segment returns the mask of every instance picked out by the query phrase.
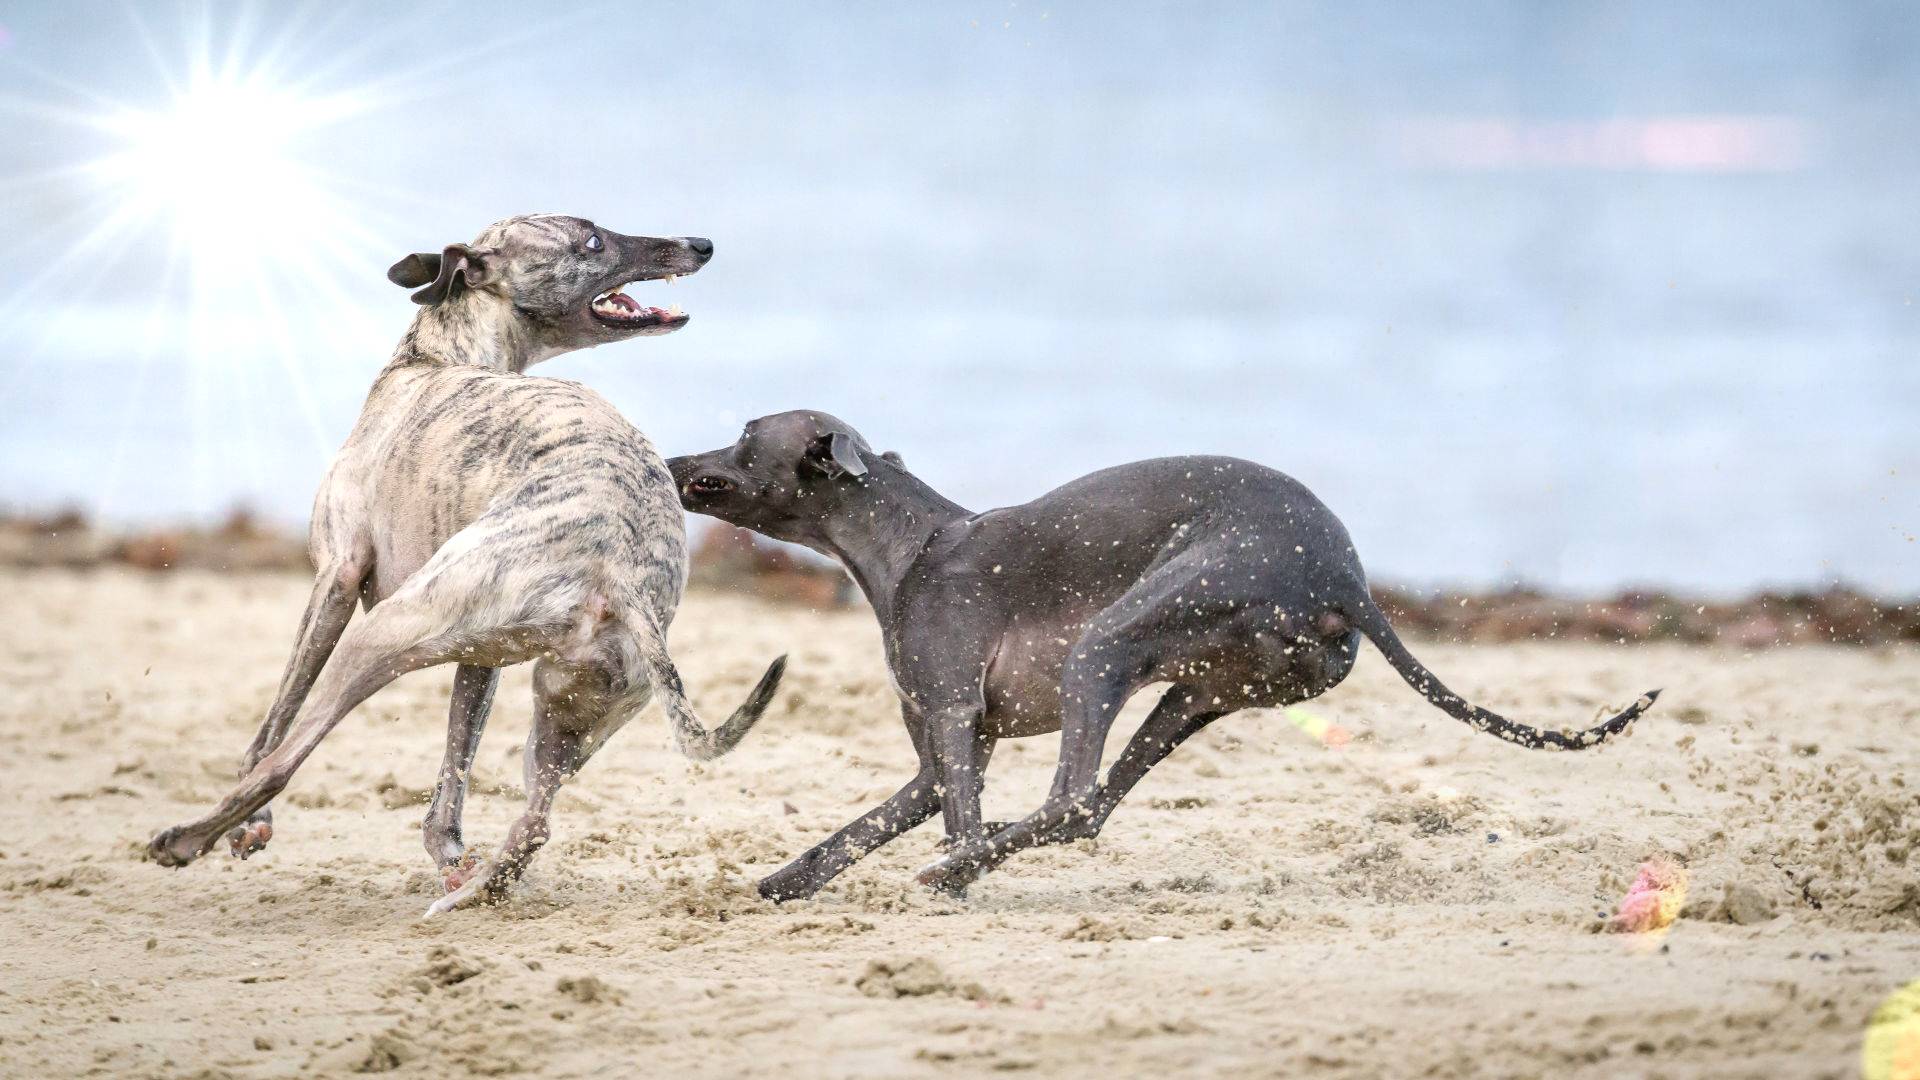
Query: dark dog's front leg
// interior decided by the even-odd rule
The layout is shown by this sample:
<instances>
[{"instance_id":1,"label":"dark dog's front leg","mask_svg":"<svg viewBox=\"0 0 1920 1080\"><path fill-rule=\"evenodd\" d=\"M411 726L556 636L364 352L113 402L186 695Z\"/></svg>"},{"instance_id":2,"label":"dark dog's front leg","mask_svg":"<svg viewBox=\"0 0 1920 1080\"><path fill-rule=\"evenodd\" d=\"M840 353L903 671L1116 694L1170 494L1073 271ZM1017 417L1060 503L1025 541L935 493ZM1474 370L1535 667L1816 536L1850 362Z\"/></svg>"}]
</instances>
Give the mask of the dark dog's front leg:
<instances>
[{"instance_id":1,"label":"dark dog's front leg","mask_svg":"<svg viewBox=\"0 0 1920 1080\"><path fill-rule=\"evenodd\" d=\"M1172 685L1130 740L1099 790L1086 816L1070 816L1061 826L1035 840L1038 844L1052 844L1096 837L1121 800L1154 767L1187 739L1227 713L1198 704L1205 699L1199 689L1191 686ZM989 830L996 834L1004 830Z\"/></svg>"},{"instance_id":2,"label":"dark dog's front leg","mask_svg":"<svg viewBox=\"0 0 1920 1080\"><path fill-rule=\"evenodd\" d=\"M982 824L980 802L985 764L993 744L977 735L981 711L968 707L958 707L931 713L928 735L932 745L935 766L939 773L945 836L950 845L962 844L986 835Z\"/></svg>"},{"instance_id":3,"label":"dark dog's front leg","mask_svg":"<svg viewBox=\"0 0 1920 1080\"><path fill-rule=\"evenodd\" d=\"M757 888L762 896L775 901L808 898L864 855L930 819L941 806L935 770L927 765L901 790L777 872L762 880Z\"/></svg>"},{"instance_id":4,"label":"dark dog's front leg","mask_svg":"<svg viewBox=\"0 0 1920 1080\"><path fill-rule=\"evenodd\" d=\"M950 852L969 852L986 844L988 829L982 820L981 799L985 766L991 755L994 742L979 735L979 723L983 716L983 709L962 706L930 713L928 736L940 782L940 794L945 826L945 848ZM955 896L964 896L965 883L958 882L941 890Z\"/></svg>"}]
</instances>

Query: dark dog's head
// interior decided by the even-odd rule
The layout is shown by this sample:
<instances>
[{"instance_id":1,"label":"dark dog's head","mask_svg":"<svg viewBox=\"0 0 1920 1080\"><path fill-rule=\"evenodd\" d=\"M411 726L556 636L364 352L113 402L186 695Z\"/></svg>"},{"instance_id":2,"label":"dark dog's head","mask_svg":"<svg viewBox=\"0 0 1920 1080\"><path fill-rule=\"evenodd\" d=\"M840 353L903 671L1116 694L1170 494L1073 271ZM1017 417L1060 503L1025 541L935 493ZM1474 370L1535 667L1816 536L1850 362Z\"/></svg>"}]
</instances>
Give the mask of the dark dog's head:
<instances>
[{"instance_id":1,"label":"dark dog's head","mask_svg":"<svg viewBox=\"0 0 1920 1080\"><path fill-rule=\"evenodd\" d=\"M441 252L410 254L390 267L387 277L396 284L419 290L411 298L421 305L442 305L473 292L502 301L531 331L547 356L631 337L673 332L689 321L676 305L666 309L640 305L622 290L629 284L695 273L712 257L712 242L698 237L659 238L626 236L577 217L543 214L511 218L488 227L472 244L451 244Z\"/></svg>"},{"instance_id":2,"label":"dark dog's head","mask_svg":"<svg viewBox=\"0 0 1920 1080\"><path fill-rule=\"evenodd\" d=\"M848 499L874 479L874 469L896 470L902 467L897 453L876 454L862 436L844 421L823 412L802 410L769 415L749 422L735 444L716 450L667 460L684 507L781 540L813 546L822 539L817 524L845 506Z\"/></svg>"}]
</instances>

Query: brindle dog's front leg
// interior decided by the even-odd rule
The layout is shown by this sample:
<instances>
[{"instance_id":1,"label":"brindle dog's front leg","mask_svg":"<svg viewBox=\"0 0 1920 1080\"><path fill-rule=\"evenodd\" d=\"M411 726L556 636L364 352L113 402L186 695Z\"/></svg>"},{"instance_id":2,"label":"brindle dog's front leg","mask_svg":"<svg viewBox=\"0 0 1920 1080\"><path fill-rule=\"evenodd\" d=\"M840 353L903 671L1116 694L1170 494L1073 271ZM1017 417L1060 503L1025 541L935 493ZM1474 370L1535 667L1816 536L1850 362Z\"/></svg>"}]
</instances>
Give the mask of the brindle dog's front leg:
<instances>
[{"instance_id":1,"label":"brindle dog's front leg","mask_svg":"<svg viewBox=\"0 0 1920 1080\"><path fill-rule=\"evenodd\" d=\"M245 753L239 775L243 779L281 742L353 615L366 569L359 560L340 559L323 566L317 577L277 694L255 737ZM243 859L264 847L272 837L271 808L264 805L226 835L232 854Z\"/></svg>"}]
</instances>

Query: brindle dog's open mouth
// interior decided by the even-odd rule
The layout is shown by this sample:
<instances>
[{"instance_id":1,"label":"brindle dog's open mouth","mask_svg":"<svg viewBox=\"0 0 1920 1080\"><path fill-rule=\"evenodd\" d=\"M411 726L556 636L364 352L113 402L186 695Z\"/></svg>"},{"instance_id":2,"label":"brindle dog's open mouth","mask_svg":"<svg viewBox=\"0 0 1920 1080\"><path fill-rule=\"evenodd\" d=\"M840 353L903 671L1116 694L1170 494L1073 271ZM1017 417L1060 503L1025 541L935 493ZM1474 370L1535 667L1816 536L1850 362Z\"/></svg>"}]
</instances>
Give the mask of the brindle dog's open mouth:
<instances>
[{"instance_id":1,"label":"brindle dog's open mouth","mask_svg":"<svg viewBox=\"0 0 1920 1080\"><path fill-rule=\"evenodd\" d=\"M668 274L657 278L640 278L602 294L592 301L590 309L594 317L603 324L624 329L640 329L655 328L673 330L685 325L690 317L681 311L677 303L667 308L652 307L639 304L623 291L642 281L661 280L672 283L678 275Z\"/></svg>"}]
</instances>

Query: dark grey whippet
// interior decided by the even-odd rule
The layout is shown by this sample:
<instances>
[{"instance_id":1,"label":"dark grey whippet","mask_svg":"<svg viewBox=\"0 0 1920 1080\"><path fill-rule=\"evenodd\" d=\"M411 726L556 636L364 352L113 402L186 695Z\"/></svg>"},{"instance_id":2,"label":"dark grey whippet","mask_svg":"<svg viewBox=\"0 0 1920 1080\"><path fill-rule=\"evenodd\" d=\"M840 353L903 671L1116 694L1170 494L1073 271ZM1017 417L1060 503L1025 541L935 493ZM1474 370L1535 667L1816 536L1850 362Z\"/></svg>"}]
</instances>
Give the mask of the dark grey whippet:
<instances>
[{"instance_id":1,"label":"dark grey whippet","mask_svg":"<svg viewBox=\"0 0 1920 1080\"><path fill-rule=\"evenodd\" d=\"M1373 600L1347 532L1334 514L1300 483L1270 468L1226 457L1169 457L1119 466L1081 478L1024 505L972 514L909 474L894 454L877 455L851 426L822 412L794 411L752 420L734 446L668 461L686 508L817 550L840 561L864 591L882 626L886 656L921 770L902 790L759 884L762 895L777 899L809 896L864 854L943 811L949 854L920 873L920 881L955 893L1023 847L1095 836L1128 790L1180 743L1218 718L1243 708L1285 706L1324 693L1349 674L1362 634L1371 639L1405 680L1437 707L1480 730L1525 747L1580 750L1626 729L1657 697L1652 691L1600 726L1583 732L1537 730L1474 707L1448 690L1405 647ZM1062 731L1061 756L1049 796L1038 812L993 832L980 818L981 775L996 739ZM1132 694L1158 681L1172 683L1100 785L1096 781L1109 725Z\"/></svg>"},{"instance_id":2,"label":"dark grey whippet","mask_svg":"<svg viewBox=\"0 0 1920 1080\"><path fill-rule=\"evenodd\" d=\"M446 750L422 836L448 887L429 915L503 892L548 837L548 815L560 785L657 692L684 754L706 760L731 750L757 720L777 686L785 658L775 662L739 710L721 728L706 731L688 704L665 641L686 581L684 521L669 475L650 442L601 397L579 384L524 375L532 364L575 349L680 329L687 316L633 302L622 284L696 272L709 260L713 245L704 239L625 237L573 216L537 215L500 221L470 243L404 258L388 272L423 307L368 395L362 414L320 487L312 519L309 551L319 572L280 689L243 760L240 785L205 817L155 835L148 854L165 865L184 866L225 838L243 859L272 838L269 802L331 729L357 704L406 671L457 662ZM461 815L468 776L501 666L535 659L534 716L524 761L528 805L498 852L479 864L462 842ZM359 602L368 614L348 625Z\"/></svg>"}]
</instances>

